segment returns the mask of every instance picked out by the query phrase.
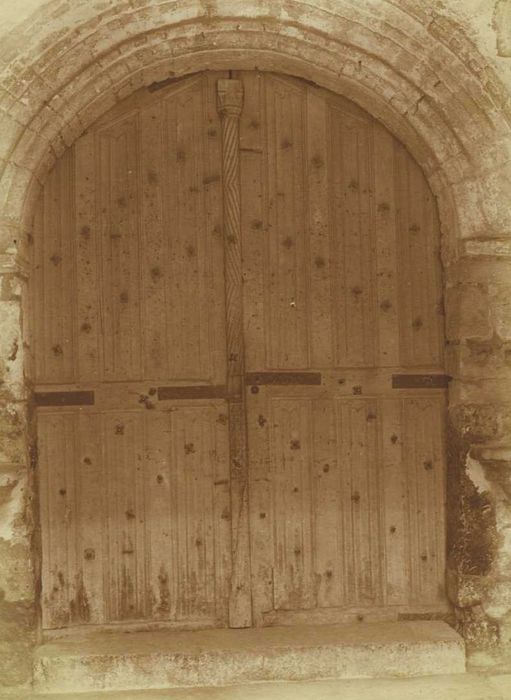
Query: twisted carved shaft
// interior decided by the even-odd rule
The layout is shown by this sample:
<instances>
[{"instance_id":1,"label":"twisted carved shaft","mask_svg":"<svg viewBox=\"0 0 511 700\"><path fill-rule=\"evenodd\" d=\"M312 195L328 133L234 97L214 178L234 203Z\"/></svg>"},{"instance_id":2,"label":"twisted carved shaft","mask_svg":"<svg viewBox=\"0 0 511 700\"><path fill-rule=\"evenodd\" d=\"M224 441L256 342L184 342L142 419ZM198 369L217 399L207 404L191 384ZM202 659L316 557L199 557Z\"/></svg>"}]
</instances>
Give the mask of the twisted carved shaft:
<instances>
[{"instance_id":1,"label":"twisted carved shaft","mask_svg":"<svg viewBox=\"0 0 511 700\"><path fill-rule=\"evenodd\" d=\"M242 273L241 250L241 207L240 184L239 135L239 120L241 113L243 98L242 83L236 80L218 80L218 102L222 123L222 143L225 252L225 280L228 369L227 384L230 396L240 396L242 392L242 379L244 370L242 316Z\"/></svg>"},{"instance_id":2,"label":"twisted carved shaft","mask_svg":"<svg viewBox=\"0 0 511 700\"><path fill-rule=\"evenodd\" d=\"M239 122L243 101L243 86L239 80L218 80L218 108L222 124L222 146L225 274L227 369L227 385L229 400L229 432L232 524L232 567L231 592L229 604L229 622L231 627L245 627L251 625L250 555L248 521L248 473L247 434L244 392L244 357L241 236L240 157L239 152Z\"/></svg>"}]
</instances>

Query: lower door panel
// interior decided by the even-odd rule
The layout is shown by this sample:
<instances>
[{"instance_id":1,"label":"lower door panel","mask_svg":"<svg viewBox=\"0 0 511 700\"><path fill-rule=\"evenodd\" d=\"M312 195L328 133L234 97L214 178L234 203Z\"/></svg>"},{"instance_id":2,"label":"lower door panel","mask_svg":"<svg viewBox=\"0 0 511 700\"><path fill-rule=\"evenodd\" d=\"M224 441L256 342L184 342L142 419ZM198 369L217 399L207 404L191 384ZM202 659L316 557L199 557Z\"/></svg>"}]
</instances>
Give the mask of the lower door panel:
<instances>
[{"instance_id":1,"label":"lower door panel","mask_svg":"<svg viewBox=\"0 0 511 700\"><path fill-rule=\"evenodd\" d=\"M184 625L226 625L231 562L230 506L227 414L224 401L195 402L165 406L165 410L136 410L40 409L38 420L41 475L43 554L43 626L53 628L79 624L99 624L135 621L166 621Z\"/></svg>"}]
</instances>

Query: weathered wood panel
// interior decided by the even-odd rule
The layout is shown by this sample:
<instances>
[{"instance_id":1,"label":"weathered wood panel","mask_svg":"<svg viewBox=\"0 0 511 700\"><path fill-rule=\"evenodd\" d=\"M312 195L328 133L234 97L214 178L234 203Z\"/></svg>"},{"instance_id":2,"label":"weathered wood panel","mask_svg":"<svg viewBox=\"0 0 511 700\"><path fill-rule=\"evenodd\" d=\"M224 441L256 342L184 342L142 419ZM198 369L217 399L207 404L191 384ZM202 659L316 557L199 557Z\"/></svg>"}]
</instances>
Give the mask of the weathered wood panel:
<instances>
[{"instance_id":1,"label":"weathered wood panel","mask_svg":"<svg viewBox=\"0 0 511 700\"><path fill-rule=\"evenodd\" d=\"M214 405L196 402L162 411L133 410L72 412L47 409L39 415L40 462L42 475L44 627L51 628L77 624L93 624L153 619L187 623L226 624L231 560L228 436L224 401L217 401Z\"/></svg>"},{"instance_id":2,"label":"weathered wood panel","mask_svg":"<svg viewBox=\"0 0 511 700\"><path fill-rule=\"evenodd\" d=\"M215 99L216 76L206 75L184 81L160 94L139 96L135 101L103 118L71 147L50 174L36 216L33 257L34 273L33 287L35 332L36 382L131 381L139 379L166 379L223 383L225 376L225 360L221 163L221 134Z\"/></svg>"},{"instance_id":3,"label":"weathered wood panel","mask_svg":"<svg viewBox=\"0 0 511 700\"><path fill-rule=\"evenodd\" d=\"M97 201L99 184L96 180L96 155L95 150L96 138L94 133L87 133L74 144L74 154L75 212L74 231L69 232L76 240L76 255L75 262L76 278L72 289L61 290L70 295L67 299L67 303L74 307L77 341L75 363L75 378L85 381L95 381L100 380L103 355L103 345L102 341L103 321L101 311L101 299L98 293L102 276L100 252L101 236L100 230L96 223ZM47 236L49 232L41 231L41 236Z\"/></svg>"},{"instance_id":4,"label":"weathered wood panel","mask_svg":"<svg viewBox=\"0 0 511 700\"><path fill-rule=\"evenodd\" d=\"M268 223L271 234L267 238L267 251L263 264L266 272L267 302L265 306L268 366L286 368L309 365L309 354L307 324L307 281L305 252L307 244L304 145L305 105L302 88L298 88L293 84L276 78L271 83L271 90L266 80L265 101L265 116L267 169L264 175L267 179Z\"/></svg>"},{"instance_id":5,"label":"weathered wood panel","mask_svg":"<svg viewBox=\"0 0 511 700\"><path fill-rule=\"evenodd\" d=\"M444 470L442 420L444 378L426 397L408 380L392 380L405 373L442 375L443 341L438 223L433 198L424 177L406 150L378 122L349 102L300 81L267 74L244 73L247 111L241 121L245 325L249 440L251 467L251 523L254 614L257 624L329 620L327 610L340 619L351 613L389 615L444 607ZM307 376L304 369L320 379L309 387L257 381L256 377ZM393 387L404 386L400 396Z\"/></svg>"},{"instance_id":6,"label":"weathered wood panel","mask_svg":"<svg viewBox=\"0 0 511 700\"><path fill-rule=\"evenodd\" d=\"M70 300L74 282L74 239L72 234L74 213L74 186L73 182L74 154L70 149L64 155L57 166L48 176L35 216L33 251L34 255L33 263L32 294L33 306L32 313L34 332L32 341L35 360L35 374L37 378L53 376L62 381L72 381L74 373L73 362L75 344L74 339L75 328Z\"/></svg>"},{"instance_id":7,"label":"weathered wood panel","mask_svg":"<svg viewBox=\"0 0 511 700\"><path fill-rule=\"evenodd\" d=\"M203 625L226 625L231 571L231 513L227 410L216 388L226 386L226 363L220 122L216 105L216 81L222 74L206 74L187 79L158 93L141 92L106 115L75 143L51 172L37 211L33 250L34 350L39 397L44 555L43 589L44 627L148 621ZM84 409L77 399L94 396L94 405ZM158 394L157 387L167 387L167 393Z\"/></svg>"},{"instance_id":8,"label":"weathered wood panel","mask_svg":"<svg viewBox=\"0 0 511 700\"><path fill-rule=\"evenodd\" d=\"M222 130L217 101L217 80L228 75L204 73L154 92L140 92L113 109L76 142L49 175L35 218L33 254L33 347L36 387L43 399L38 407L42 484L44 627L152 621L201 626L250 623L250 595L256 625L330 620L355 615L389 616L443 608L444 536L443 378L425 389L413 376L442 376L443 339L438 219L429 186L409 154L378 122L351 103L302 81L254 71L234 73L228 83L242 82L245 100L238 124L229 102ZM241 458L246 418L249 436L250 563L247 540L236 536L247 512L246 460ZM247 383L246 412L240 389ZM252 591L245 585L251 567Z\"/></svg>"},{"instance_id":9,"label":"weathered wood panel","mask_svg":"<svg viewBox=\"0 0 511 700\"><path fill-rule=\"evenodd\" d=\"M396 142L394 156L396 199L397 256L400 273L398 278L400 301L400 353L402 366L407 367L426 365L438 366L443 360L442 291L439 256L440 248L439 225L433 196L420 169L402 146Z\"/></svg>"},{"instance_id":10,"label":"weathered wood panel","mask_svg":"<svg viewBox=\"0 0 511 700\"><path fill-rule=\"evenodd\" d=\"M254 448L251 483L254 569L254 600L259 622L285 621L285 612L330 608L358 610L396 606L408 610L444 605L444 472L442 423L444 400L442 396L420 398L293 398L284 396L284 390L266 388L256 397L257 409L249 418L250 443Z\"/></svg>"},{"instance_id":11,"label":"weathered wood panel","mask_svg":"<svg viewBox=\"0 0 511 700\"><path fill-rule=\"evenodd\" d=\"M405 149L379 123L347 101L298 81L265 74L243 74L247 84L247 111L241 123L244 236L247 370L337 367L441 367L443 359L443 329L441 273L439 255L439 228L433 197L424 176Z\"/></svg>"}]
</instances>

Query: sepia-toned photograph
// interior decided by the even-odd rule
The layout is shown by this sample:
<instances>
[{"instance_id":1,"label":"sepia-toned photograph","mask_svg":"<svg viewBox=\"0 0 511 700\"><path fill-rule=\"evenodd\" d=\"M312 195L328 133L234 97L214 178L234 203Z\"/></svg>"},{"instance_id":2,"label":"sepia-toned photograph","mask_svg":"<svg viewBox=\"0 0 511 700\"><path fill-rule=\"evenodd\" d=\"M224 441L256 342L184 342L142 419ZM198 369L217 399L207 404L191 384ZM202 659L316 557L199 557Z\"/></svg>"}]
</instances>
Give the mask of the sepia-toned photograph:
<instances>
[{"instance_id":1,"label":"sepia-toned photograph","mask_svg":"<svg viewBox=\"0 0 511 700\"><path fill-rule=\"evenodd\" d=\"M511 700L511 0L0 0L0 698L26 700Z\"/></svg>"}]
</instances>

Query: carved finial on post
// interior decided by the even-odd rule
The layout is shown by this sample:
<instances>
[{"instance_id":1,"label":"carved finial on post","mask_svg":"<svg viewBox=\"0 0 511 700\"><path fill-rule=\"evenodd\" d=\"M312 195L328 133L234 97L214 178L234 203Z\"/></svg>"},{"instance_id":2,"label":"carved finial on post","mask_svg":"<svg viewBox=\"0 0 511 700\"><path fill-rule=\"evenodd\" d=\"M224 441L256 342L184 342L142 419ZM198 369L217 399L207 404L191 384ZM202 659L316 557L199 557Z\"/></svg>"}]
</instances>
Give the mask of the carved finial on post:
<instances>
[{"instance_id":1,"label":"carved finial on post","mask_svg":"<svg viewBox=\"0 0 511 700\"><path fill-rule=\"evenodd\" d=\"M220 79L217 84L218 104L218 111L221 116L240 117L243 105L243 86L241 81L230 79Z\"/></svg>"}]
</instances>

